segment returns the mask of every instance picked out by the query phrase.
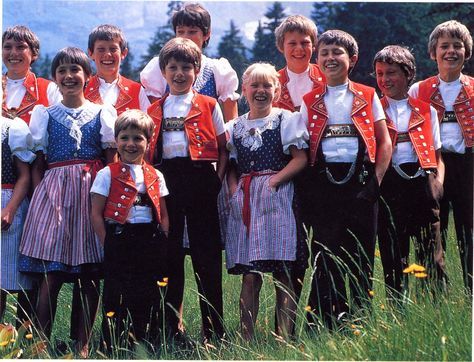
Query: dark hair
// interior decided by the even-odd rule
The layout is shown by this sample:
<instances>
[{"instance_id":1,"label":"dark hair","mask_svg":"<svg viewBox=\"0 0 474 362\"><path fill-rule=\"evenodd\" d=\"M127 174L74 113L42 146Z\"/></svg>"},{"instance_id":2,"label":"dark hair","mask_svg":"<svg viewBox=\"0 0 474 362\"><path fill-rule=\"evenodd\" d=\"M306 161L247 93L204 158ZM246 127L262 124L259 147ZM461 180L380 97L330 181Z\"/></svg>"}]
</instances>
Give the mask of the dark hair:
<instances>
[{"instance_id":1,"label":"dark hair","mask_svg":"<svg viewBox=\"0 0 474 362\"><path fill-rule=\"evenodd\" d=\"M192 64L196 70L199 70L201 66L201 51L197 45L192 41L188 39L184 38L173 38L164 45L159 54L159 65L162 72L172 58L178 61L181 61Z\"/></svg>"},{"instance_id":2,"label":"dark hair","mask_svg":"<svg viewBox=\"0 0 474 362\"><path fill-rule=\"evenodd\" d=\"M172 24L175 34L177 26L195 26L200 28L205 36L210 33L211 23L211 17L208 11L201 5L197 3L185 3L180 9L173 13L172 18ZM210 39L208 39L203 43L202 48L205 48L208 44Z\"/></svg>"},{"instance_id":3,"label":"dark hair","mask_svg":"<svg viewBox=\"0 0 474 362\"><path fill-rule=\"evenodd\" d=\"M356 41L353 36L348 33L341 30L327 30L319 37L316 49L317 54L318 53L320 46L324 44L327 45L331 45L333 44L345 48L350 58L354 56L354 55L358 56L358 45ZM349 68L349 74L355 66Z\"/></svg>"},{"instance_id":4,"label":"dark hair","mask_svg":"<svg viewBox=\"0 0 474 362\"><path fill-rule=\"evenodd\" d=\"M89 77L92 73L92 69L90 64L89 59L85 53L81 49L74 47L67 47L60 50L55 56L52 61L51 66L51 73L54 80L55 78L56 69L62 64L67 63L76 64L80 65L83 69L84 73Z\"/></svg>"},{"instance_id":5,"label":"dark hair","mask_svg":"<svg viewBox=\"0 0 474 362\"><path fill-rule=\"evenodd\" d=\"M100 40L109 41L118 40L120 44L120 48L123 53L128 46L128 44L124 34L121 29L114 25L104 24L100 25L93 29L89 35L88 42L88 50L92 53L94 50L95 41Z\"/></svg>"},{"instance_id":6,"label":"dark hair","mask_svg":"<svg viewBox=\"0 0 474 362\"><path fill-rule=\"evenodd\" d=\"M399 65L402 70L405 74L408 80L408 85L412 84L416 74L416 70L415 59L413 55L408 48L396 45L390 45L385 47L376 54L373 61L373 67L375 72L376 62L382 62L390 64L395 64Z\"/></svg>"},{"instance_id":7,"label":"dark hair","mask_svg":"<svg viewBox=\"0 0 474 362\"><path fill-rule=\"evenodd\" d=\"M155 126L154 122L149 115L142 111L138 109L130 109L120 114L115 123L114 134L116 139L121 131L130 128L136 129L142 132L145 136L148 142L151 140Z\"/></svg>"},{"instance_id":8,"label":"dark hair","mask_svg":"<svg viewBox=\"0 0 474 362\"><path fill-rule=\"evenodd\" d=\"M39 57L40 46L40 42L38 38L35 33L31 31L28 27L20 25L15 25L17 26L10 27L5 30L2 36L2 43L9 39L12 39L18 42L23 42L23 41L27 43L33 55L34 56ZM36 59L33 59L31 63L32 65Z\"/></svg>"}]
</instances>

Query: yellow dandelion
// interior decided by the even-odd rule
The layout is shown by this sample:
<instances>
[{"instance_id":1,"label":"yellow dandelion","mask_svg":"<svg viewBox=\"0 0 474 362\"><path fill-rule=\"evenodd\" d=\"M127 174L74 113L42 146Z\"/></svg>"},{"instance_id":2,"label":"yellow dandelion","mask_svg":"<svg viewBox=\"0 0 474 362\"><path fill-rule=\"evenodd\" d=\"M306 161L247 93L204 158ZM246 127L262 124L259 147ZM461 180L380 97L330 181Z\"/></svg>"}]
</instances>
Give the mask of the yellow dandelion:
<instances>
[{"instance_id":1,"label":"yellow dandelion","mask_svg":"<svg viewBox=\"0 0 474 362\"><path fill-rule=\"evenodd\" d=\"M162 280L164 281L157 281L157 285L160 287L166 287L168 283L169 282Z\"/></svg>"},{"instance_id":2,"label":"yellow dandelion","mask_svg":"<svg viewBox=\"0 0 474 362\"><path fill-rule=\"evenodd\" d=\"M25 338L29 340L33 338L33 336L30 332L29 334L27 334L26 333Z\"/></svg>"},{"instance_id":3,"label":"yellow dandelion","mask_svg":"<svg viewBox=\"0 0 474 362\"><path fill-rule=\"evenodd\" d=\"M354 335L359 336L361 333L362 332L358 329L355 329L353 332Z\"/></svg>"},{"instance_id":4,"label":"yellow dandelion","mask_svg":"<svg viewBox=\"0 0 474 362\"><path fill-rule=\"evenodd\" d=\"M425 278L429 275L423 272L415 272L414 275L417 278Z\"/></svg>"},{"instance_id":5,"label":"yellow dandelion","mask_svg":"<svg viewBox=\"0 0 474 362\"><path fill-rule=\"evenodd\" d=\"M408 273L425 272L426 270L427 269L423 266L419 265L415 263L413 263L408 267L403 270L403 273Z\"/></svg>"},{"instance_id":6,"label":"yellow dandelion","mask_svg":"<svg viewBox=\"0 0 474 362\"><path fill-rule=\"evenodd\" d=\"M374 298L373 297L375 296L375 292L373 290L369 290L368 292L370 297Z\"/></svg>"},{"instance_id":7,"label":"yellow dandelion","mask_svg":"<svg viewBox=\"0 0 474 362\"><path fill-rule=\"evenodd\" d=\"M355 329L358 327L356 325L352 324L351 325L351 329Z\"/></svg>"},{"instance_id":8,"label":"yellow dandelion","mask_svg":"<svg viewBox=\"0 0 474 362\"><path fill-rule=\"evenodd\" d=\"M382 310L385 310L385 305L382 303L380 306L381 311Z\"/></svg>"},{"instance_id":9,"label":"yellow dandelion","mask_svg":"<svg viewBox=\"0 0 474 362\"><path fill-rule=\"evenodd\" d=\"M309 305L308 305L304 308L306 312L311 312L312 310L311 306Z\"/></svg>"},{"instance_id":10,"label":"yellow dandelion","mask_svg":"<svg viewBox=\"0 0 474 362\"><path fill-rule=\"evenodd\" d=\"M114 311L110 311L106 313L106 316L110 318L112 318L115 314L115 312Z\"/></svg>"},{"instance_id":11,"label":"yellow dandelion","mask_svg":"<svg viewBox=\"0 0 474 362\"><path fill-rule=\"evenodd\" d=\"M0 343L0 347L2 347L6 346L9 342L10 341L3 341L1 342Z\"/></svg>"},{"instance_id":12,"label":"yellow dandelion","mask_svg":"<svg viewBox=\"0 0 474 362\"><path fill-rule=\"evenodd\" d=\"M167 277L165 277L161 280L163 280L163 282L168 282L169 278Z\"/></svg>"}]
</instances>

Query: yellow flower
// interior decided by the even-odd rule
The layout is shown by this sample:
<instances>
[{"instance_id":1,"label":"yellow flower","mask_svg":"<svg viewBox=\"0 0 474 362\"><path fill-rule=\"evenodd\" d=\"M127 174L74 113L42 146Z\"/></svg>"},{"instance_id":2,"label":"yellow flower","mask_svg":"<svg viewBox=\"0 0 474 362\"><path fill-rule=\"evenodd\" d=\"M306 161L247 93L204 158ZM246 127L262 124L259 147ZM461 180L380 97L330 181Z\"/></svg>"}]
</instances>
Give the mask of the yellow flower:
<instances>
[{"instance_id":1,"label":"yellow flower","mask_svg":"<svg viewBox=\"0 0 474 362\"><path fill-rule=\"evenodd\" d=\"M106 316L110 318L112 318L115 314L115 312L114 311L110 311L106 313Z\"/></svg>"},{"instance_id":2,"label":"yellow flower","mask_svg":"<svg viewBox=\"0 0 474 362\"><path fill-rule=\"evenodd\" d=\"M9 342L10 341L3 341L1 342L0 343L0 347L2 347L6 346Z\"/></svg>"},{"instance_id":3,"label":"yellow flower","mask_svg":"<svg viewBox=\"0 0 474 362\"><path fill-rule=\"evenodd\" d=\"M362 332L358 329L355 329L353 332L354 335L359 336L361 333Z\"/></svg>"},{"instance_id":4,"label":"yellow flower","mask_svg":"<svg viewBox=\"0 0 474 362\"><path fill-rule=\"evenodd\" d=\"M311 306L309 305L308 305L304 308L306 312L311 312L312 310Z\"/></svg>"},{"instance_id":5,"label":"yellow flower","mask_svg":"<svg viewBox=\"0 0 474 362\"><path fill-rule=\"evenodd\" d=\"M164 277L163 279L164 280L162 281L167 283L169 279L168 277Z\"/></svg>"},{"instance_id":6,"label":"yellow flower","mask_svg":"<svg viewBox=\"0 0 474 362\"><path fill-rule=\"evenodd\" d=\"M415 263L413 263L408 267L403 270L403 273L410 273L425 272L426 270L427 269L423 266L419 265Z\"/></svg>"},{"instance_id":7,"label":"yellow flower","mask_svg":"<svg viewBox=\"0 0 474 362\"><path fill-rule=\"evenodd\" d=\"M374 298L373 297L375 296L375 292L373 290L369 290L368 292L370 297Z\"/></svg>"},{"instance_id":8,"label":"yellow flower","mask_svg":"<svg viewBox=\"0 0 474 362\"><path fill-rule=\"evenodd\" d=\"M351 324L351 328L354 329L356 329L358 327L356 326L357 325Z\"/></svg>"},{"instance_id":9,"label":"yellow flower","mask_svg":"<svg viewBox=\"0 0 474 362\"><path fill-rule=\"evenodd\" d=\"M25 338L29 340L33 338L33 336L30 332L29 334L27 334L26 333Z\"/></svg>"},{"instance_id":10,"label":"yellow flower","mask_svg":"<svg viewBox=\"0 0 474 362\"><path fill-rule=\"evenodd\" d=\"M425 278L429 275L423 272L417 272L413 274L415 275L414 276L417 278Z\"/></svg>"},{"instance_id":11,"label":"yellow flower","mask_svg":"<svg viewBox=\"0 0 474 362\"><path fill-rule=\"evenodd\" d=\"M380 307L381 310L385 310L385 308L384 304L381 304Z\"/></svg>"},{"instance_id":12,"label":"yellow flower","mask_svg":"<svg viewBox=\"0 0 474 362\"><path fill-rule=\"evenodd\" d=\"M381 250L377 249L375 251L375 255L374 253L375 257L380 257L381 255L380 256L380 251Z\"/></svg>"},{"instance_id":13,"label":"yellow flower","mask_svg":"<svg viewBox=\"0 0 474 362\"><path fill-rule=\"evenodd\" d=\"M163 278L163 281L157 281L157 285L160 287L166 287L168 283L167 279L166 282Z\"/></svg>"}]
</instances>

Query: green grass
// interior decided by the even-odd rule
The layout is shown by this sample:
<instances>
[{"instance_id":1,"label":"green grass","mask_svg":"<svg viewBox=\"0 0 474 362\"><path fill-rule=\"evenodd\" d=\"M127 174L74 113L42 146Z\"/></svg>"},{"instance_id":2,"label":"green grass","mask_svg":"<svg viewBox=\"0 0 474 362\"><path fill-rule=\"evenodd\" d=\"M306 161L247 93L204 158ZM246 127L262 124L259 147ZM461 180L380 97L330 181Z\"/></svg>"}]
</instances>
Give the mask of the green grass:
<instances>
[{"instance_id":1,"label":"green grass","mask_svg":"<svg viewBox=\"0 0 474 362\"><path fill-rule=\"evenodd\" d=\"M241 338L239 332L239 311L238 304L241 281L241 277L228 275L224 267L223 278L224 302L224 317L228 332L226 342L209 346L203 346L198 343L196 348L185 352L177 350L162 351L160 355L152 355L140 348L133 352L125 350L119 358L136 359L158 358L163 359L208 359L231 360L419 360L472 361L472 300L462 285L462 274L457 247L452 231L448 244L446 259L450 284L448 294L435 301L418 285L421 281L413 278L410 282L410 290L403 308L393 309L386 303L384 286L382 280L380 258L376 256L374 285L373 312L349 323L341 332L331 333L322 328L319 333L307 332L305 326L305 301L308 295L308 282L310 271L307 271L303 293L298 309L297 338L290 342L281 339L273 334L275 300L274 289L270 276L265 276L260 301L260 310L255 341L245 343ZM200 315L197 290L192 272L191 260L187 256L186 265L186 280L184 314L186 329L190 337L196 341L200 341ZM61 292L51 345L57 340L68 341L72 285L65 285ZM94 326L91 358L105 358L96 352L100 335L100 316ZM62 357L60 352L52 350L49 355L54 358ZM10 316L12 307L10 302Z\"/></svg>"}]
</instances>

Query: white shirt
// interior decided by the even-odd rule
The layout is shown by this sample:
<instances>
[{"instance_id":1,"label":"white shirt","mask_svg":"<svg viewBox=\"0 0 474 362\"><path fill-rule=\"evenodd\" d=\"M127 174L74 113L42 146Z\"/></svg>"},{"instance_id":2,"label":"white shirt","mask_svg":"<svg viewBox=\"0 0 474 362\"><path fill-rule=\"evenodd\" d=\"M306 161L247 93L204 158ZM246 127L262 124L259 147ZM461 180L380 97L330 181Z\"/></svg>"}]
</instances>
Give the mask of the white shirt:
<instances>
[{"instance_id":1,"label":"white shirt","mask_svg":"<svg viewBox=\"0 0 474 362\"><path fill-rule=\"evenodd\" d=\"M99 91L103 102L115 106L118 97L120 92L120 89L117 84L118 79L117 79L110 83L107 83L103 78L98 77L100 85L99 86ZM139 98L140 109L145 113L150 105L151 104L147 96L143 87L140 87Z\"/></svg>"},{"instance_id":2,"label":"white shirt","mask_svg":"<svg viewBox=\"0 0 474 362\"><path fill-rule=\"evenodd\" d=\"M19 107L26 93L26 89L24 85L25 78L13 80L7 77L6 80L6 98L5 103L8 109L15 108ZM47 96L49 105L53 105L58 103L62 100L62 96L57 86L54 82L49 82L47 89Z\"/></svg>"},{"instance_id":3,"label":"white shirt","mask_svg":"<svg viewBox=\"0 0 474 362\"><path fill-rule=\"evenodd\" d=\"M293 72L286 68L289 80L286 86L287 86L292 102L295 107L300 107L303 101L302 97L313 89L313 82L309 76L309 66L307 70L299 74Z\"/></svg>"},{"instance_id":4,"label":"white shirt","mask_svg":"<svg viewBox=\"0 0 474 362\"><path fill-rule=\"evenodd\" d=\"M91 188L90 193L95 193L103 196L108 197L111 186L111 173L110 168L107 166L98 172ZM132 206L127 217L127 222L132 223L149 223L153 221L153 212L151 207L136 205L138 206ZM130 167L130 171L132 178L139 193L146 193L143 170L141 165L131 164L125 164ZM163 176L161 172L155 169L155 171L159 179L159 184L160 198L168 195L169 193Z\"/></svg>"},{"instance_id":5,"label":"white shirt","mask_svg":"<svg viewBox=\"0 0 474 362\"><path fill-rule=\"evenodd\" d=\"M409 121L411 114L411 108L408 103L408 98L401 100L396 100L386 97L389 105L386 109L387 116L391 119L398 132L408 132ZM412 142L404 142L394 145L392 156L392 165L399 165L405 163L412 163L418 161L418 157L414 148ZM432 135L435 150L441 149L441 144L439 126L436 110L432 107L430 107Z\"/></svg>"},{"instance_id":6,"label":"white shirt","mask_svg":"<svg viewBox=\"0 0 474 362\"><path fill-rule=\"evenodd\" d=\"M461 128L458 122L441 122L440 127L440 133L443 151L454 152L463 154L465 151L465 143ZM439 85L439 89L444 105L446 111L454 111L453 105L457 97L461 91L462 85L459 78L451 82L445 82L439 78L440 83ZM418 83L413 84L408 92L410 96L417 98L419 93L419 81Z\"/></svg>"},{"instance_id":7,"label":"white shirt","mask_svg":"<svg viewBox=\"0 0 474 362\"><path fill-rule=\"evenodd\" d=\"M327 125L346 124L352 124L351 112L354 95L348 88L348 83L332 87L327 85L327 91L324 96L324 100L328 114ZM331 137L322 139L321 144L322 149L326 162L331 163L336 163L343 162L350 163L355 161L358 151L358 137ZM378 95L375 92L372 105L374 123L385 119L384 111ZM308 112L305 104L303 101L300 112L302 119L308 126Z\"/></svg>"},{"instance_id":8,"label":"white shirt","mask_svg":"<svg viewBox=\"0 0 474 362\"><path fill-rule=\"evenodd\" d=\"M188 145L189 145L185 131L167 131L163 133L163 159L169 159L177 157L189 157ZM190 112L192 103L191 103L195 93L192 90L184 95L169 95L166 99L163 106L163 118L180 117L186 117ZM212 120L216 136L222 135L225 131L223 117L220 107L216 105L212 115Z\"/></svg>"}]
</instances>

